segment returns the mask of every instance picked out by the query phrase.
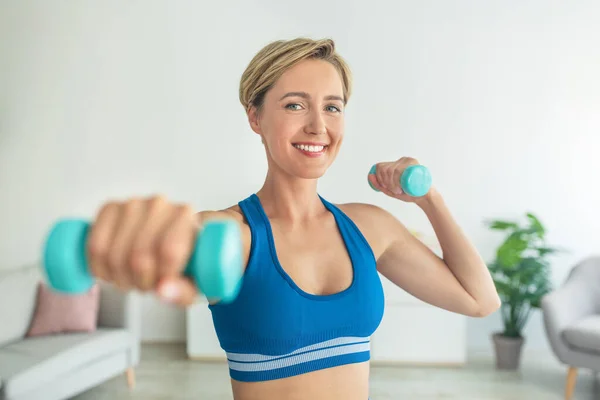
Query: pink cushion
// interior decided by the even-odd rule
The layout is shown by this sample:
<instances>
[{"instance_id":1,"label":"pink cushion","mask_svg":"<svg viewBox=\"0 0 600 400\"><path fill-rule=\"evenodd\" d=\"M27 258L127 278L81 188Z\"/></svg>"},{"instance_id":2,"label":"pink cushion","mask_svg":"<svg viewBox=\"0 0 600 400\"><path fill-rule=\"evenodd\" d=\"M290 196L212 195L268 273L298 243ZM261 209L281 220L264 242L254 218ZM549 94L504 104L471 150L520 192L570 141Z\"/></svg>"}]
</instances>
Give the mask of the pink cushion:
<instances>
[{"instance_id":1,"label":"pink cushion","mask_svg":"<svg viewBox=\"0 0 600 400\"><path fill-rule=\"evenodd\" d=\"M26 335L27 337L72 332L91 332L96 330L98 317L100 289L97 283L88 292L78 295L70 295L58 293L51 290L44 282L40 282L38 286L36 308L29 330Z\"/></svg>"}]
</instances>

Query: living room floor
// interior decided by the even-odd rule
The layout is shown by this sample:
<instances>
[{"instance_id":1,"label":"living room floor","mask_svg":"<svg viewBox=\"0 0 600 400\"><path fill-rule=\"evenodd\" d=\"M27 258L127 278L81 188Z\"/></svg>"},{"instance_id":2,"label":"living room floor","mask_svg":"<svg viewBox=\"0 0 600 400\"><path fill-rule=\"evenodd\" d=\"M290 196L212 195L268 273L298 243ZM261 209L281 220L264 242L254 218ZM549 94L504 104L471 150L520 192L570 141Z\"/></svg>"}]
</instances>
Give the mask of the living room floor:
<instances>
[{"instance_id":1,"label":"living room floor","mask_svg":"<svg viewBox=\"0 0 600 400\"><path fill-rule=\"evenodd\" d=\"M532 356L524 353L521 369L516 372L497 371L494 366L494 360L488 356L472 356L466 366L462 368L371 367L371 399L376 400L440 400L560 400L564 399L565 368L550 356ZM125 376L118 376L72 400L107 400L136 399L152 400L169 399L190 399L232 400L226 363L204 363L187 359L185 344L144 344L142 348L141 363L136 369L136 387L132 392L128 389ZM573 400L600 400L600 382L590 371L580 371Z\"/></svg>"}]
</instances>

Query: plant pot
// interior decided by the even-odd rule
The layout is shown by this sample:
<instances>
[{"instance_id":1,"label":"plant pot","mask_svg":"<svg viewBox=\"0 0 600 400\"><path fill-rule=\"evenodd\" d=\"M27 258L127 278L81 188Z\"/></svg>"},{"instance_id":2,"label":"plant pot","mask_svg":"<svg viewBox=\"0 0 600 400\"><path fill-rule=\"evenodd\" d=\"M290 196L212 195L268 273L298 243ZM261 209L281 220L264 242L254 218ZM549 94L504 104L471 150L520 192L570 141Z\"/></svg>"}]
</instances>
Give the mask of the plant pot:
<instances>
[{"instance_id":1,"label":"plant pot","mask_svg":"<svg viewBox=\"0 0 600 400\"><path fill-rule=\"evenodd\" d=\"M508 370L515 370L519 368L520 364L522 348L524 341L524 337L509 337L505 336L500 333L493 333L492 338L494 346L496 358L496 365L497 369Z\"/></svg>"}]
</instances>

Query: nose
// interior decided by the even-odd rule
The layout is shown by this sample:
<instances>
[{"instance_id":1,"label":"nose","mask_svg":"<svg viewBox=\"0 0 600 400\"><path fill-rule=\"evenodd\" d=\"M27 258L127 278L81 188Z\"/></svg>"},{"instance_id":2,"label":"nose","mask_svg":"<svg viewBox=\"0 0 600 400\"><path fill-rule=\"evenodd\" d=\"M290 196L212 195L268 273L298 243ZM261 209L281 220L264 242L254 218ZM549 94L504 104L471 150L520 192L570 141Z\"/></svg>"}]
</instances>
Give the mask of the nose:
<instances>
[{"instance_id":1,"label":"nose","mask_svg":"<svg viewBox=\"0 0 600 400\"><path fill-rule=\"evenodd\" d=\"M312 111L309 116L309 120L306 127L307 133L315 135L319 135L326 134L327 130L325 122L323 117L320 112L316 111Z\"/></svg>"}]
</instances>

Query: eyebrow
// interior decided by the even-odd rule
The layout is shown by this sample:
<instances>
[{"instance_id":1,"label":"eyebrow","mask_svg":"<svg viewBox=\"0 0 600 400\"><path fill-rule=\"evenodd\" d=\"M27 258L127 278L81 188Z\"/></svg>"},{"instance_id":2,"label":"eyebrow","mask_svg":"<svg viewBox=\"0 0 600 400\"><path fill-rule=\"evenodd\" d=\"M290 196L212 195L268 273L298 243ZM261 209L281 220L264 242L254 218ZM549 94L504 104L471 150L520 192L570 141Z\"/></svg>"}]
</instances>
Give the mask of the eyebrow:
<instances>
[{"instance_id":1,"label":"eyebrow","mask_svg":"<svg viewBox=\"0 0 600 400\"><path fill-rule=\"evenodd\" d=\"M306 99L310 99L311 97L308 93L304 92L288 92L280 98L280 101L288 97L301 97ZM343 103L344 101L342 97L337 95L329 95L324 97L325 100L338 100L342 102Z\"/></svg>"}]
</instances>

